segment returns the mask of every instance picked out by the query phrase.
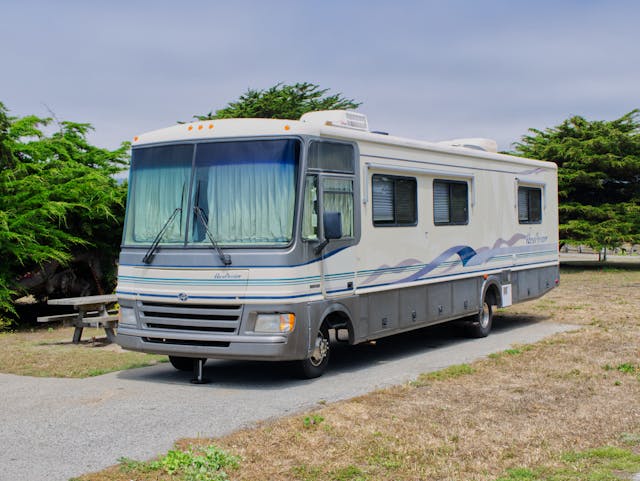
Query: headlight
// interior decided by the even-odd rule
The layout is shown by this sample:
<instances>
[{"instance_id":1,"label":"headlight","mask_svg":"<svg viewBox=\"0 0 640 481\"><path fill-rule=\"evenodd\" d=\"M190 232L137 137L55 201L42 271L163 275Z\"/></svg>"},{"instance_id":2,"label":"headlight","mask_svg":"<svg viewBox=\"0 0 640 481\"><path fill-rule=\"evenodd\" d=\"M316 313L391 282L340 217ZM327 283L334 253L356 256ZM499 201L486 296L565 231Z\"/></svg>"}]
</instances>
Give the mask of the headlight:
<instances>
[{"instance_id":1,"label":"headlight","mask_svg":"<svg viewBox=\"0 0 640 481\"><path fill-rule=\"evenodd\" d=\"M121 305L119 313L119 325L127 325L136 326L137 322L135 314L135 310L133 308L123 307Z\"/></svg>"},{"instance_id":2,"label":"headlight","mask_svg":"<svg viewBox=\"0 0 640 481\"><path fill-rule=\"evenodd\" d=\"M256 318L254 332L285 333L292 332L295 325L295 315L291 313L284 314L258 314Z\"/></svg>"}]
</instances>

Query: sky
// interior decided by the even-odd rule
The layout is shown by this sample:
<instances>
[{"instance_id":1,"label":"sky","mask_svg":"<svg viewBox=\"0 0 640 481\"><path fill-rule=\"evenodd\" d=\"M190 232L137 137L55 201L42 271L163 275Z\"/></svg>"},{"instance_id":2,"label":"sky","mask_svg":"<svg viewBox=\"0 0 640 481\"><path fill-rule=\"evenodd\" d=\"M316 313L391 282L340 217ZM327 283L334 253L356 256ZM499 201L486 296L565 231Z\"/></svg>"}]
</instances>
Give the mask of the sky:
<instances>
[{"instance_id":1,"label":"sky","mask_svg":"<svg viewBox=\"0 0 640 481\"><path fill-rule=\"evenodd\" d=\"M463 137L486 137L496 139L500 150L509 150L530 128L545 129L577 114L592 120L612 120L640 106L640 1L554 0L345 1L192 0L188 2L154 0L66 1L0 0L0 99L12 116L35 115L91 124L94 128L89 140L97 146L113 149L136 135L222 108L249 89L266 89L278 83L310 82L363 103L358 110L368 116L370 128L409 138L435 141Z\"/></svg>"}]
</instances>

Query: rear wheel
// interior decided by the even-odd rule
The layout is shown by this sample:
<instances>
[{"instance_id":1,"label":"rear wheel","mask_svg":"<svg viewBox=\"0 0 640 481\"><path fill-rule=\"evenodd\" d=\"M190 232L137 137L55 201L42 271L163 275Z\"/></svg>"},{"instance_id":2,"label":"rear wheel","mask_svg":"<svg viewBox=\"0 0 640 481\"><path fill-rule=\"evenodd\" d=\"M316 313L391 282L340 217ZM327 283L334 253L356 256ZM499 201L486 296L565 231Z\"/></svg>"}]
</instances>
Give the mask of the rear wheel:
<instances>
[{"instance_id":1,"label":"rear wheel","mask_svg":"<svg viewBox=\"0 0 640 481\"><path fill-rule=\"evenodd\" d=\"M185 357L173 356L168 356L170 362L175 369L182 371L193 371L196 358ZM203 365L205 361L206 363L206 359L203 359Z\"/></svg>"},{"instance_id":2,"label":"rear wheel","mask_svg":"<svg viewBox=\"0 0 640 481\"><path fill-rule=\"evenodd\" d=\"M297 362L298 363L297 370L300 377L307 379L315 378L321 376L325 371L329 362L330 352L330 340L327 327L323 324L317 333L314 343L314 348L309 358Z\"/></svg>"},{"instance_id":3,"label":"rear wheel","mask_svg":"<svg viewBox=\"0 0 640 481\"><path fill-rule=\"evenodd\" d=\"M478 313L469 320L466 329L468 337L479 338L488 336L492 327L493 312L491 304L484 298L482 308Z\"/></svg>"}]
</instances>

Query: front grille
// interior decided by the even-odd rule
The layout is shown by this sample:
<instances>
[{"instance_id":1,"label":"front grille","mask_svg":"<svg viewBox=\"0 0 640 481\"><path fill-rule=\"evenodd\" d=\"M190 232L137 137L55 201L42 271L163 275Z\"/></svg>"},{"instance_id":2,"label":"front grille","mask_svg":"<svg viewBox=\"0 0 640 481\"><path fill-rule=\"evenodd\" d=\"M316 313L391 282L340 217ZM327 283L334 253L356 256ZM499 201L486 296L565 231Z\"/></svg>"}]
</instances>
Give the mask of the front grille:
<instances>
[{"instance_id":1,"label":"front grille","mask_svg":"<svg viewBox=\"0 0 640 481\"><path fill-rule=\"evenodd\" d=\"M150 338L146 337L142 339L146 342L159 344L172 345L187 345L192 346L215 347L227 347L231 344L229 342L213 341L205 341L183 340L169 339Z\"/></svg>"},{"instance_id":2,"label":"front grille","mask_svg":"<svg viewBox=\"0 0 640 481\"><path fill-rule=\"evenodd\" d=\"M212 334L237 334L239 329L242 315L242 305L227 305L171 304L155 302L147 302L139 301L137 307L143 328L150 330L201 332Z\"/></svg>"},{"instance_id":3,"label":"front grille","mask_svg":"<svg viewBox=\"0 0 640 481\"><path fill-rule=\"evenodd\" d=\"M231 333L235 332L235 327L223 327L197 326L175 325L167 324L147 323L145 327L152 329L178 330L193 331L199 331L212 332L221 333L219 332L227 333Z\"/></svg>"}]
</instances>

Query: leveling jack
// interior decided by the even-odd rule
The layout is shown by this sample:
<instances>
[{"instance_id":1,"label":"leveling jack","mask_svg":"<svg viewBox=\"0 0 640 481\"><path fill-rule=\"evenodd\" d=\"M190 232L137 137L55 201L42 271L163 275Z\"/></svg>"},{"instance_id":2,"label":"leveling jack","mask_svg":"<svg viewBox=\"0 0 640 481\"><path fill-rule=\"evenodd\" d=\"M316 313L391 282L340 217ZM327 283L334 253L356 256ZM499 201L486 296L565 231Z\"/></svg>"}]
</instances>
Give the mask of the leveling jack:
<instances>
[{"instance_id":1,"label":"leveling jack","mask_svg":"<svg viewBox=\"0 0 640 481\"><path fill-rule=\"evenodd\" d=\"M193 384L205 384L210 382L210 380L203 377L203 367L206 359L198 358L199 359L194 359L193 364L193 371L194 377L189 381Z\"/></svg>"}]
</instances>

